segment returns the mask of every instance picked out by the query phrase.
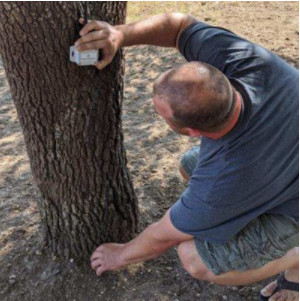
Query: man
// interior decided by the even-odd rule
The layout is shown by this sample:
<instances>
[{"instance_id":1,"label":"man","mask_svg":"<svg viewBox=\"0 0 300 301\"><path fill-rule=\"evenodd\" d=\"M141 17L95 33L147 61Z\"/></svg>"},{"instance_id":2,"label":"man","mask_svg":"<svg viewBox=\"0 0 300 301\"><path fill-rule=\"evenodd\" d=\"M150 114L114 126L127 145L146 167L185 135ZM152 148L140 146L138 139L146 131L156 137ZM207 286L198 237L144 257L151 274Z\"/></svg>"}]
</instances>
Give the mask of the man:
<instances>
[{"instance_id":1,"label":"man","mask_svg":"<svg viewBox=\"0 0 300 301\"><path fill-rule=\"evenodd\" d=\"M153 102L156 110L174 131L194 137L202 137L201 149L195 148L181 158L180 172L189 182L186 190L160 221L151 225L133 240L125 244L110 243L99 246L91 257L91 265L99 277L104 271L117 269L125 265L150 259L158 256L173 246L178 245L178 254L184 268L195 278L225 285L241 285L258 281L283 272L281 278L272 283L261 292L260 300L292 300L298 296L296 292L298 279L298 88L298 71L269 51L242 38L225 29L217 28L201 22L191 16L182 14L167 14L132 24L116 26L93 20L80 31L81 38L75 43L79 51L98 48L102 49L104 57L96 66L101 69L111 62L119 47L146 44L167 47L177 47L189 62L162 74L154 84Z\"/></svg>"}]
</instances>

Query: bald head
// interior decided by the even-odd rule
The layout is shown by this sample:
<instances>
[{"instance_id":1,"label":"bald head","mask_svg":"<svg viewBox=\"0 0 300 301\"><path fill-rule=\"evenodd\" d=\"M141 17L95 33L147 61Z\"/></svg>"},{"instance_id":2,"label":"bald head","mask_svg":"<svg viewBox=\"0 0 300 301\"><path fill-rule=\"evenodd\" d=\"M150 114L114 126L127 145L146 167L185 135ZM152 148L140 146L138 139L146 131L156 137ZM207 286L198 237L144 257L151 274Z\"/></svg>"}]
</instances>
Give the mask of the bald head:
<instances>
[{"instance_id":1,"label":"bald head","mask_svg":"<svg viewBox=\"0 0 300 301\"><path fill-rule=\"evenodd\" d=\"M230 118L235 99L231 85L227 78L217 69L209 65L198 62L193 62L184 64L177 68L172 69L162 74L156 81L154 85L154 97L156 101L167 102L172 112L172 119L178 126L199 129L205 131L212 132L220 130L228 120Z\"/></svg>"}]
</instances>

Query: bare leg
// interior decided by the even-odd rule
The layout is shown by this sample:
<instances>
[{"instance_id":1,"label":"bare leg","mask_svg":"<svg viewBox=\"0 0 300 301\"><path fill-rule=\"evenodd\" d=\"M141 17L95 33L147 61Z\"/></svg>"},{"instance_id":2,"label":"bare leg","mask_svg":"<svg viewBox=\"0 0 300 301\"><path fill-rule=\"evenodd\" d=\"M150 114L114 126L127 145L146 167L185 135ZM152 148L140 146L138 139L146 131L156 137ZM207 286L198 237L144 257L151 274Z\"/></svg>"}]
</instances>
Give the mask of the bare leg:
<instances>
[{"instance_id":1,"label":"bare leg","mask_svg":"<svg viewBox=\"0 0 300 301\"><path fill-rule=\"evenodd\" d=\"M288 251L284 256L269 263L260 268L241 272L239 271L232 271L219 275L215 275L210 271L207 268L201 259L196 249L194 240L190 240L182 243L178 246L178 254L184 268L195 278L212 282L222 285L243 285L253 283L270 277L279 274L287 269L287 280L293 280L288 278L288 274L294 274L293 270L298 270L298 265L299 261L298 254L298 248L294 248Z\"/></svg>"}]
</instances>

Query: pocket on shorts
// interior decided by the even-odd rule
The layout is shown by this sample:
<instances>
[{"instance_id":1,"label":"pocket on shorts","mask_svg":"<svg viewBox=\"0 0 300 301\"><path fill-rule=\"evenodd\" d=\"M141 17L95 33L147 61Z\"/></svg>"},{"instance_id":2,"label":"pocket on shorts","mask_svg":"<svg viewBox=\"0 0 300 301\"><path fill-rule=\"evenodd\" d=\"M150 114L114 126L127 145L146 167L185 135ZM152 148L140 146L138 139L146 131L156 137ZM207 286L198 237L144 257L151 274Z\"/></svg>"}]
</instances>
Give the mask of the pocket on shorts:
<instances>
[{"instance_id":1,"label":"pocket on shorts","mask_svg":"<svg viewBox=\"0 0 300 301\"><path fill-rule=\"evenodd\" d=\"M237 236L237 243L241 256L248 267L248 269L257 269L276 258L281 256L282 253L276 251L270 242L265 230L265 228L258 218L246 226Z\"/></svg>"},{"instance_id":2,"label":"pocket on shorts","mask_svg":"<svg viewBox=\"0 0 300 301\"><path fill-rule=\"evenodd\" d=\"M285 252L299 245L299 226L293 218L287 216L281 215L264 214L260 218L261 223L263 224L266 232L266 234L273 245L277 249Z\"/></svg>"}]
</instances>

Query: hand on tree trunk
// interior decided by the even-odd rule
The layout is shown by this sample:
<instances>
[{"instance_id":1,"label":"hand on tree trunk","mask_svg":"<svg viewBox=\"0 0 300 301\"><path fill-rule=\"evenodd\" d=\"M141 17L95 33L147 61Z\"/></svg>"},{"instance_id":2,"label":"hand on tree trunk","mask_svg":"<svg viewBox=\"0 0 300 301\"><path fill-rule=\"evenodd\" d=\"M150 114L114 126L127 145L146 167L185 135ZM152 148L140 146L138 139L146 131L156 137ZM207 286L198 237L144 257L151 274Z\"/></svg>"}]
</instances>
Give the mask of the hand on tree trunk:
<instances>
[{"instance_id":1,"label":"hand on tree trunk","mask_svg":"<svg viewBox=\"0 0 300 301\"><path fill-rule=\"evenodd\" d=\"M97 63L96 66L98 69L102 69L112 62L113 59L119 49L123 39L122 32L116 29L116 27L112 26L108 23L94 20L90 20L89 23L84 26L80 32L80 37L75 43L76 49L79 51L83 51L95 49L101 49L103 53L103 59ZM78 20L82 25L84 21L82 18Z\"/></svg>"},{"instance_id":2,"label":"hand on tree trunk","mask_svg":"<svg viewBox=\"0 0 300 301\"><path fill-rule=\"evenodd\" d=\"M125 262L123 262L121 254L123 250L125 245L123 244L111 243L107 243L101 245L96 249L91 258L91 265L92 269L96 271L97 276L101 276L105 271L118 269L125 265Z\"/></svg>"}]
</instances>

